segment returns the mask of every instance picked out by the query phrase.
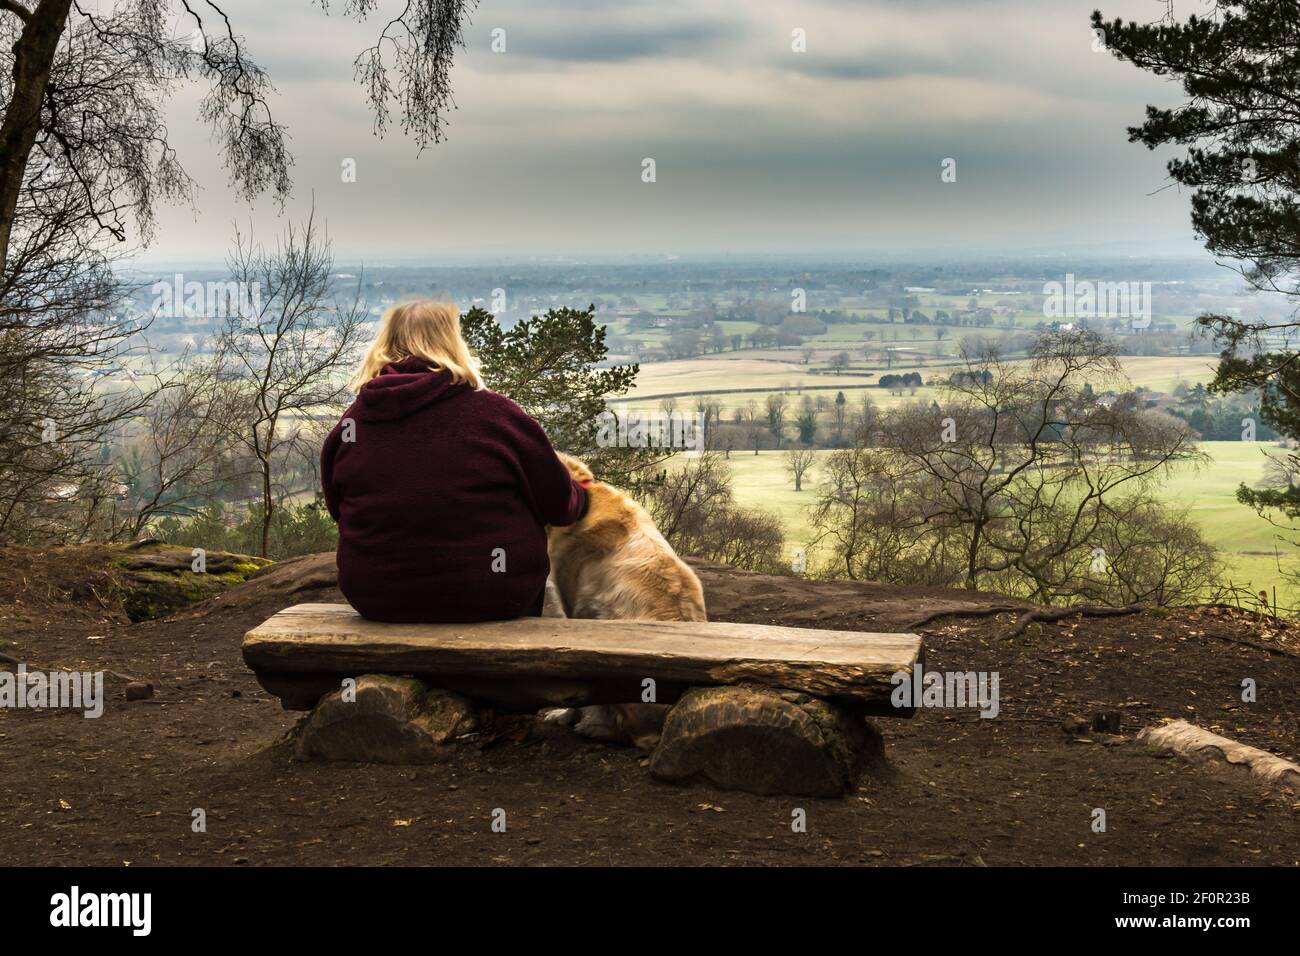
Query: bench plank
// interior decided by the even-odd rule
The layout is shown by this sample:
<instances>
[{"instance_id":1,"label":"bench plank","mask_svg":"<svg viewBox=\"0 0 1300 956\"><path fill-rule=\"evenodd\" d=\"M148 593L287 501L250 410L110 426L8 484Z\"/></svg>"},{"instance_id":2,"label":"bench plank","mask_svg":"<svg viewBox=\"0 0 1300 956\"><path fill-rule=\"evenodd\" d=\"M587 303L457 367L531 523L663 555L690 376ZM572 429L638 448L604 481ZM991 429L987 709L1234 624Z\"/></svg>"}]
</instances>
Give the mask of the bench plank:
<instances>
[{"instance_id":1,"label":"bench plank","mask_svg":"<svg viewBox=\"0 0 1300 956\"><path fill-rule=\"evenodd\" d=\"M436 686L474 696L510 709L529 710L541 706L641 700L641 680L654 678L659 703L670 703L688 687L753 682L807 693L824 699L856 705L865 712L910 716L890 705L891 676L898 671L911 672L921 658L921 640L916 635L849 632L749 624L538 618L468 624L388 624L365 620L345 604L302 604L283 610L245 635L243 657L261 683L290 709L309 709L322 693L338 688L340 677L369 673L414 674Z\"/></svg>"}]
</instances>

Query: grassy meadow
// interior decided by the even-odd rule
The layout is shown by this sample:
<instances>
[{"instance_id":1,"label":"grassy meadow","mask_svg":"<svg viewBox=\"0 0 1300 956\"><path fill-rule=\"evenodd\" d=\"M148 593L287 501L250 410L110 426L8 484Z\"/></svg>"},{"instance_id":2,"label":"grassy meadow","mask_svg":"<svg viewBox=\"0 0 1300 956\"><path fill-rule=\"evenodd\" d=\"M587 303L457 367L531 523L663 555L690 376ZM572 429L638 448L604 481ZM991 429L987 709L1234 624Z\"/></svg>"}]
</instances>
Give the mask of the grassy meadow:
<instances>
[{"instance_id":1,"label":"grassy meadow","mask_svg":"<svg viewBox=\"0 0 1300 956\"><path fill-rule=\"evenodd\" d=\"M727 353L700 358L642 364L634 388L617 400L634 406L639 401L661 401L651 396L676 395L679 407L689 407L694 395L708 395L729 410L754 399L760 402L771 392L786 391L797 401L799 389L818 387L811 394L827 391L833 399L835 389L843 388L851 402L858 398L856 393L865 388L875 403L884 407L894 403L937 396L937 389L927 384L913 395L893 396L876 384L881 375L918 372L925 382L946 377L959 365L954 359L932 360L920 365L901 357L892 367L855 361L851 371L858 374L836 374L825 370L820 357L808 365L801 364L798 352L786 350L772 353L783 357L755 358L753 353ZM1211 381L1217 358L1205 356L1124 356L1120 360L1124 373L1133 384L1168 393L1179 381L1192 385Z\"/></svg>"},{"instance_id":2,"label":"grassy meadow","mask_svg":"<svg viewBox=\"0 0 1300 956\"><path fill-rule=\"evenodd\" d=\"M1272 443L1204 442L1201 447L1212 459L1203 468L1181 468L1163 485L1167 503L1188 510L1208 539L1223 552L1232 583L1256 591L1277 589L1278 602L1284 606L1300 606L1300 592L1288 579L1300 569L1300 551L1288 543L1285 533L1234 499L1239 483L1255 484L1263 475L1265 452L1278 452ZM821 475L815 463L804 479L804 491L795 493L792 479L785 466L784 452L762 451L756 455L751 452L733 452L730 461L738 503L776 513L785 526L790 553L812 538L807 512L817 497ZM818 458L829 452L817 452Z\"/></svg>"},{"instance_id":3,"label":"grassy meadow","mask_svg":"<svg viewBox=\"0 0 1300 956\"><path fill-rule=\"evenodd\" d=\"M621 400L626 406L648 411L665 401L652 396L677 395L672 401L681 409L692 408L696 396L705 395L722 406L725 419L752 400L761 407L769 394L784 391L793 409L806 394L831 399L842 388L850 405L856 407L864 394L882 408L905 402L937 400L940 389L927 385L908 394L894 395L874 384L879 374L917 371L927 381L947 376L955 364L951 359L912 364L900 360L891 368L855 363L854 370L873 372L872 377L812 371L825 365L820 352L810 364L803 364L796 349L723 353L702 358L643 364L634 389ZM1285 533L1234 499L1239 484L1255 485L1262 477L1266 450L1277 450L1271 443L1221 442L1201 443L1210 460L1203 468L1183 467L1166 479L1163 496L1169 504L1188 509L1209 540L1224 553L1232 583L1255 591L1276 589L1279 604L1300 608L1300 590L1288 580L1300 569L1300 551L1289 544ZM730 460L738 502L776 513L784 523L790 552L811 540L807 511L816 497L820 474L815 464L804 480L804 490L796 494L782 452L733 450ZM1217 358L1185 355L1152 357L1130 356L1120 358L1124 373L1133 385L1169 394L1178 383L1209 383Z\"/></svg>"}]
</instances>

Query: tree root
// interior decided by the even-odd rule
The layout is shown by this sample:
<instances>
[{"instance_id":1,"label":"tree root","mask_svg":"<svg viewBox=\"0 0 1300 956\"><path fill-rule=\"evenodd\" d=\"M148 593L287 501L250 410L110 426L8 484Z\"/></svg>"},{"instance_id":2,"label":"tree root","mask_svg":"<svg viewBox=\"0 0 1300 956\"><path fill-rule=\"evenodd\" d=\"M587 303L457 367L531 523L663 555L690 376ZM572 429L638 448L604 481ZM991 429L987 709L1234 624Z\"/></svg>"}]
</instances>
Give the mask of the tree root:
<instances>
[{"instance_id":1,"label":"tree root","mask_svg":"<svg viewBox=\"0 0 1300 956\"><path fill-rule=\"evenodd\" d=\"M1000 636L1008 640L1020 635L1032 623L1038 622L1049 623L1077 615L1088 617L1107 617L1131 615L1149 609L1131 605L1118 607L1086 605L1049 609L1027 609L1023 606L1009 606L1001 605L982 608L954 609L936 612L908 625L911 630L919 629L943 617L985 618L1005 613L1019 613L1017 620L1009 630Z\"/></svg>"},{"instance_id":2,"label":"tree root","mask_svg":"<svg viewBox=\"0 0 1300 956\"><path fill-rule=\"evenodd\" d=\"M1084 605L1072 607L1029 611L1020 616L1010 630L999 636L1008 639L1021 635L1031 623L1050 623L1077 615L1088 617L1106 617L1125 616L1139 613L1150 608L1130 605L1117 607Z\"/></svg>"},{"instance_id":3,"label":"tree root","mask_svg":"<svg viewBox=\"0 0 1300 956\"><path fill-rule=\"evenodd\" d=\"M945 617L963 617L980 618L998 615L997 614L1019 612L1025 610L1023 606L991 606L982 608L960 608L943 610L928 615L907 625L909 630L919 629Z\"/></svg>"},{"instance_id":4,"label":"tree root","mask_svg":"<svg viewBox=\"0 0 1300 956\"><path fill-rule=\"evenodd\" d=\"M907 625L909 630L917 630L945 617L983 618L1005 613L1022 612L1013 626L999 637L1006 639L1017 637L1033 622L1050 623L1076 615L1087 617L1110 617L1131 615L1152 608L1130 605L1113 607L1106 606L1083 605L1062 608L1029 610L1015 606L992 606L983 608L953 609L936 612ZM1248 639L1206 631L1200 632L1204 636L1255 649L1274 655L1300 659L1300 653ZM1206 605L1234 609L1230 605Z\"/></svg>"}]
</instances>

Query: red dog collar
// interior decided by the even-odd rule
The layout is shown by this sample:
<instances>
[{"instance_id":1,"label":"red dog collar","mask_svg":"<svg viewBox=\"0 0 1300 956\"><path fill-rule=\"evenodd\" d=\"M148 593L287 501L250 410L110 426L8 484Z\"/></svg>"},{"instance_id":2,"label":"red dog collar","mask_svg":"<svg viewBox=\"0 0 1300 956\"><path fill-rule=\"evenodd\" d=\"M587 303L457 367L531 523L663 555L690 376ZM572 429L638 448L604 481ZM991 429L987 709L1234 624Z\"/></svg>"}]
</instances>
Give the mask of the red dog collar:
<instances>
[{"instance_id":1,"label":"red dog collar","mask_svg":"<svg viewBox=\"0 0 1300 956\"><path fill-rule=\"evenodd\" d=\"M585 479L577 482L580 486L585 488L589 487L593 483L593 479Z\"/></svg>"}]
</instances>

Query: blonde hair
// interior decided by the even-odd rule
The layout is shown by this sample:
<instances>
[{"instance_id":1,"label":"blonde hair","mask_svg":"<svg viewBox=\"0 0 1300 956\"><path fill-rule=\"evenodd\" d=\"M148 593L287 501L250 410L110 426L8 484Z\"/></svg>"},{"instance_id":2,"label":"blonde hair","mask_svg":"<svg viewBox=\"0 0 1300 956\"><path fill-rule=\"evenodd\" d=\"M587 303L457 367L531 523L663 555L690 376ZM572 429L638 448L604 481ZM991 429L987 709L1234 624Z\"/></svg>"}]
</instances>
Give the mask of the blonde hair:
<instances>
[{"instance_id":1,"label":"blonde hair","mask_svg":"<svg viewBox=\"0 0 1300 956\"><path fill-rule=\"evenodd\" d=\"M459 311L455 305L427 300L418 300L394 305L384 313L375 339L369 347L351 384L355 392L373 378L387 365L411 357L427 361L436 369L445 369L456 383L469 383L475 390L484 388L477 360L471 353L460 331Z\"/></svg>"}]
</instances>

